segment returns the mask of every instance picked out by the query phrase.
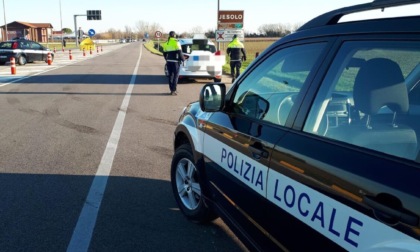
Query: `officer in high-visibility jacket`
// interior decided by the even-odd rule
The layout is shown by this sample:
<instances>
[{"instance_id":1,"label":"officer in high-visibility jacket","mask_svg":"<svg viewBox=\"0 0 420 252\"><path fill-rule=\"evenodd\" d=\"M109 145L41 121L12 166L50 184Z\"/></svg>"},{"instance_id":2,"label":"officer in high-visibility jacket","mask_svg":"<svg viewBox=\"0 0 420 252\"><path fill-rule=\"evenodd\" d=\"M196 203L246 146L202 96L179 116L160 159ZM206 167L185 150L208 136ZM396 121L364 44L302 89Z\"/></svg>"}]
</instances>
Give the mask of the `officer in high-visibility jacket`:
<instances>
[{"instance_id":1,"label":"officer in high-visibility jacket","mask_svg":"<svg viewBox=\"0 0 420 252\"><path fill-rule=\"evenodd\" d=\"M246 51L243 44L241 43L237 37L237 35L234 35L232 41L228 44L227 53L227 54L230 58L230 65L231 69L232 83L234 82L236 78L240 75L240 69L242 64L243 63L241 62L246 60Z\"/></svg>"},{"instance_id":2,"label":"officer in high-visibility jacket","mask_svg":"<svg viewBox=\"0 0 420 252\"><path fill-rule=\"evenodd\" d=\"M176 35L174 31L170 31L168 41L164 45L164 50L163 55L166 61L167 68L169 81L169 87L171 95L177 95L177 86L179 74L180 66L184 61L184 57L181 46L177 39L175 37Z\"/></svg>"}]
</instances>

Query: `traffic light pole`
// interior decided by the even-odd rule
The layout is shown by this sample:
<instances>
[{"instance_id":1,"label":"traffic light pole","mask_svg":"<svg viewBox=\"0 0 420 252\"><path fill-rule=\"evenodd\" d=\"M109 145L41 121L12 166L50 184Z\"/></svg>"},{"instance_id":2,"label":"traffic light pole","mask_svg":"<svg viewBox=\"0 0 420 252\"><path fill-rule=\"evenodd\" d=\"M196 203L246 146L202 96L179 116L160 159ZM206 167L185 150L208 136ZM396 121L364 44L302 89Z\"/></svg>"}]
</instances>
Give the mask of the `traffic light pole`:
<instances>
[{"instance_id":1,"label":"traffic light pole","mask_svg":"<svg viewBox=\"0 0 420 252\"><path fill-rule=\"evenodd\" d=\"M74 15L74 25L75 37L76 47L80 46L79 45L78 34L79 36L77 26L77 16L88 16L85 14L77 14L79 15Z\"/></svg>"}]
</instances>

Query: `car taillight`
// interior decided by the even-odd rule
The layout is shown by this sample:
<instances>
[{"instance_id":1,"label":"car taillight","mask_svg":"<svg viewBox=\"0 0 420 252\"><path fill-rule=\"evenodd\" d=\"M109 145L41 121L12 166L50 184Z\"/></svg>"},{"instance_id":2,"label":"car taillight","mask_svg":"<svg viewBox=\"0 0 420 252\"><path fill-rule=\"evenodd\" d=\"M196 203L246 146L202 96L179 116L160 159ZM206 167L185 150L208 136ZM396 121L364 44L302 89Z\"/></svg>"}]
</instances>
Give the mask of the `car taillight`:
<instances>
[{"instance_id":1,"label":"car taillight","mask_svg":"<svg viewBox=\"0 0 420 252\"><path fill-rule=\"evenodd\" d=\"M215 52L215 55L221 55L221 51L219 50Z\"/></svg>"},{"instance_id":2,"label":"car taillight","mask_svg":"<svg viewBox=\"0 0 420 252\"><path fill-rule=\"evenodd\" d=\"M12 45L12 49L17 49L18 45L17 42L14 42Z\"/></svg>"}]
</instances>

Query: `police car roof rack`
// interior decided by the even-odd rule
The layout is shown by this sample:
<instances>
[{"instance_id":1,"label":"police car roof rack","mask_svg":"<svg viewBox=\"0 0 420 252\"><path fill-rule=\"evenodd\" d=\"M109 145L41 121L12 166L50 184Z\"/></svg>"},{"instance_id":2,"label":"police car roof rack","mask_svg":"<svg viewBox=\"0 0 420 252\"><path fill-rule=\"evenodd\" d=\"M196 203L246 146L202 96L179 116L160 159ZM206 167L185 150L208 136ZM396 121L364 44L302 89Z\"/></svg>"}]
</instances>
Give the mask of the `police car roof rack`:
<instances>
[{"instance_id":1,"label":"police car roof rack","mask_svg":"<svg viewBox=\"0 0 420 252\"><path fill-rule=\"evenodd\" d=\"M420 3L420 0L374 0L373 2L346 7L331 11L321 15L309 21L300 27L297 31L305 30L307 29L329 25L337 24L342 17L349 14L355 13L377 9L384 9L388 7L392 7Z\"/></svg>"}]
</instances>

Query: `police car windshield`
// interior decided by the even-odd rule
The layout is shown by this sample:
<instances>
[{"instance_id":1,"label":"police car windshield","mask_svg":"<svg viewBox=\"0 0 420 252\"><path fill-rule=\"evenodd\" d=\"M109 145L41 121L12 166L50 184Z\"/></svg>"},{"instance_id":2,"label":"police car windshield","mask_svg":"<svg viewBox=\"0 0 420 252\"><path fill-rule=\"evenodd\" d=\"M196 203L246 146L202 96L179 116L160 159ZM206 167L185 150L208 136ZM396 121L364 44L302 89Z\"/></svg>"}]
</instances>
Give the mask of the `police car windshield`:
<instances>
[{"instance_id":1,"label":"police car windshield","mask_svg":"<svg viewBox=\"0 0 420 252\"><path fill-rule=\"evenodd\" d=\"M204 51L209 51L213 53L217 52L216 51L216 49L214 45L208 44L198 44L194 43L192 44L185 44L181 45L183 53L185 53L189 54L193 51L199 50Z\"/></svg>"}]
</instances>

